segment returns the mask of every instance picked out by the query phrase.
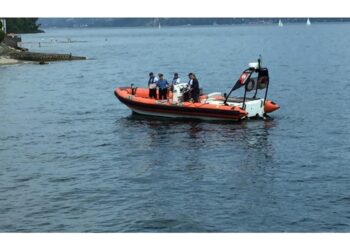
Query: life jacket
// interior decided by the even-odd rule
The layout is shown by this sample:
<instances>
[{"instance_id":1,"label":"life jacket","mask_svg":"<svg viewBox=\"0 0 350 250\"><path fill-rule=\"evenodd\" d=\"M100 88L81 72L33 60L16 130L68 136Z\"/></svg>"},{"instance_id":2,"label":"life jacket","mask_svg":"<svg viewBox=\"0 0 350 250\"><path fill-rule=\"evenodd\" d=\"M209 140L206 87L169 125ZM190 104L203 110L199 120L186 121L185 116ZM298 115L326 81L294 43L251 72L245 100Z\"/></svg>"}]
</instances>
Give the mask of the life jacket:
<instances>
[{"instance_id":1,"label":"life jacket","mask_svg":"<svg viewBox=\"0 0 350 250\"><path fill-rule=\"evenodd\" d=\"M151 77L150 76L148 83L148 87L151 89L155 89L157 86L155 80L155 76Z\"/></svg>"}]
</instances>

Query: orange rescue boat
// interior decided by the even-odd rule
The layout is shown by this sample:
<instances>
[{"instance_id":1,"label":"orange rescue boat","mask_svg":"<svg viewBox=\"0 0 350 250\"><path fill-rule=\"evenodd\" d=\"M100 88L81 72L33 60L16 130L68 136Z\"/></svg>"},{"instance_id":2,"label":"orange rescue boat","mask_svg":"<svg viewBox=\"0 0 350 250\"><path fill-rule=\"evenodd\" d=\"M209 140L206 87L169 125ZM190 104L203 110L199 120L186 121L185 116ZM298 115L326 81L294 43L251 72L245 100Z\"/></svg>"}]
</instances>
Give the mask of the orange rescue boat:
<instances>
[{"instance_id":1,"label":"orange rescue boat","mask_svg":"<svg viewBox=\"0 0 350 250\"><path fill-rule=\"evenodd\" d=\"M138 114L174 118L186 118L206 120L226 120L237 121L249 118L265 118L269 116L267 114L279 109L279 105L272 101L266 99L269 85L269 76L267 68L262 68L259 58L257 63L249 63L249 68L244 71L236 83L228 94L217 92L206 95L204 94L200 95L199 102L183 101L184 94L188 89L187 83L182 83L178 84L173 87L173 92L169 92L167 100L157 100L149 98L149 89L145 88L139 88L132 85L129 87L117 87L114 92L117 98L134 112ZM233 91L244 86L244 97L230 97ZM257 98L257 91L265 88L265 93L264 98ZM254 97L247 97L247 92L254 92Z\"/></svg>"}]
</instances>

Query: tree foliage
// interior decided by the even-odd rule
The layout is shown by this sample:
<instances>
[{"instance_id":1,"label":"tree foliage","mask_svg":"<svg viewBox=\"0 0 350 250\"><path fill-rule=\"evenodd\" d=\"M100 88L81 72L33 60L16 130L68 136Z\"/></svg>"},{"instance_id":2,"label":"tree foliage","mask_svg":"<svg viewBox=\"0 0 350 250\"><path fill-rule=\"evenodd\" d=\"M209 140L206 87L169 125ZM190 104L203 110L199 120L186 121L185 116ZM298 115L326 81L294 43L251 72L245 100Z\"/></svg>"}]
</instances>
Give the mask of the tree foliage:
<instances>
[{"instance_id":1,"label":"tree foliage","mask_svg":"<svg viewBox=\"0 0 350 250\"><path fill-rule=\"evenodd\" d=\"M34 33L43 32L39 29L40 23L38 26L37 22L38 18L8 18L6 19L7 27L7 33Z\"/></svg>"},{"instance_id":2,"label":"tree foliage","mask_svg":"<svg viewBox=\"0 0 350 250\"><path fill-rule=\"evenodd\" d=\"M0 28L0 43L4 40L5 36L5 34Z\"/></svg>"}]
</instances>

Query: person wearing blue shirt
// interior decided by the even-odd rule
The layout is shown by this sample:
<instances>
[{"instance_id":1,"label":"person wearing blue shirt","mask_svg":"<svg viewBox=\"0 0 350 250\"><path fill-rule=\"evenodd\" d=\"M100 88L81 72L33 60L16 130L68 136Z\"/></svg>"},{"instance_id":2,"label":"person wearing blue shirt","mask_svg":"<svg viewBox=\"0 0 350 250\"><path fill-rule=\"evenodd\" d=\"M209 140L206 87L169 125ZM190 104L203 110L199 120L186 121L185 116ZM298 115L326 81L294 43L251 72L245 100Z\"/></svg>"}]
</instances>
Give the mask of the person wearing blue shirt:
<instances>
[{"instance_id":1,"label":"person wearing blue shirt","mask_svg":"<svg viewBox=\"0 0 350 250\"><path fill-rule=\"evenodd\" d=\"M165 78L164 80L163 74L158 74L159 78L158 83L157 81L157 86L159 89L159 99L162 100L167 98L167 91L169 84Z\"/></svg>"}]
</instances>

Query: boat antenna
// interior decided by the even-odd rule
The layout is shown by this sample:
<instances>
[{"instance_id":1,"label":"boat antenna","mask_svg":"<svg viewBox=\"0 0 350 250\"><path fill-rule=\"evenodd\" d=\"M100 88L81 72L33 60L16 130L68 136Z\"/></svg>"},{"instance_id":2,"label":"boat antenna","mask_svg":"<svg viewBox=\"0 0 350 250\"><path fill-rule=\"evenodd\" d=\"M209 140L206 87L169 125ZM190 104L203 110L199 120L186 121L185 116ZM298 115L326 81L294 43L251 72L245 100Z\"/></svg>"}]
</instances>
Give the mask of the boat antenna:
<instances>
[{"instance_id":1,"label":"boat antenna","mask_svg":"<svg viewBox=\"0 0 350 250\"><path fill-rule=\"evenodd\" d=\"M258 63L258 68L260 69L261 68L262 58L261 54L259 54Z\"/></svg>"}]
</instances>

